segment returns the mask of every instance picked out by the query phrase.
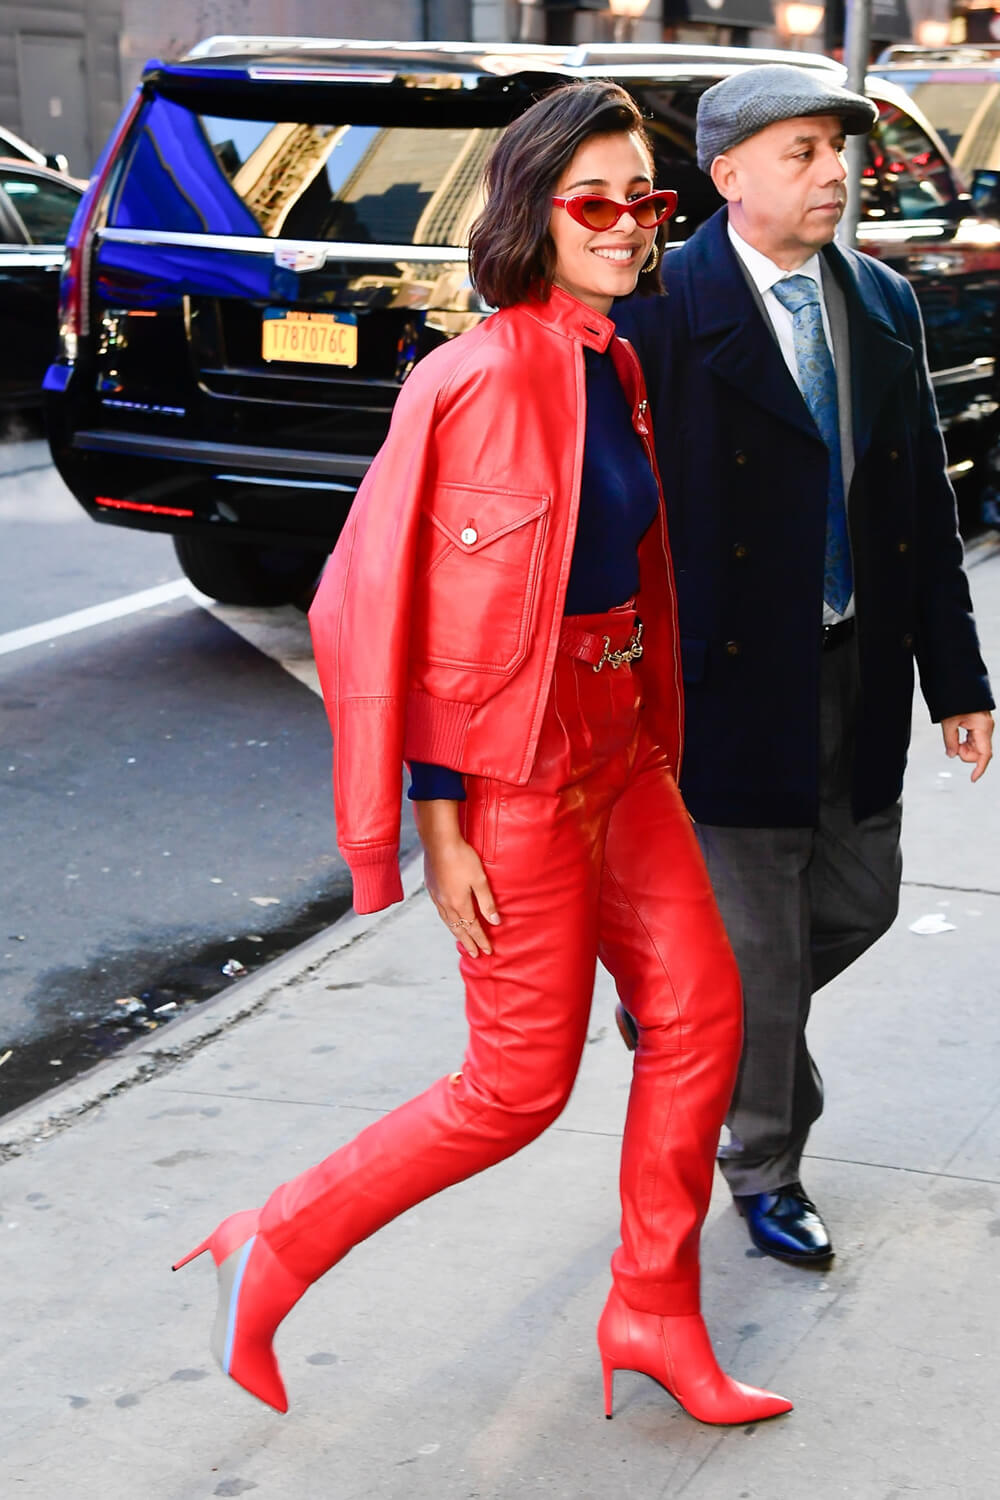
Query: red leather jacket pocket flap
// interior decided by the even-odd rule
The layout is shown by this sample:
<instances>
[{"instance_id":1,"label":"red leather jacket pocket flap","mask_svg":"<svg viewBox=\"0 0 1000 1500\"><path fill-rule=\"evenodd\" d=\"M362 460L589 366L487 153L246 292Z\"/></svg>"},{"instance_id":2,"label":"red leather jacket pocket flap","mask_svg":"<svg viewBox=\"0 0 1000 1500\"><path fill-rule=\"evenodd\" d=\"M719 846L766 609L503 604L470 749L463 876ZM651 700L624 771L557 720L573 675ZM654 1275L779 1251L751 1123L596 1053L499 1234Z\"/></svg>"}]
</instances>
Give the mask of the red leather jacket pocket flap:
<instances>
[{"instance_id":1,"label":"red leather jacket pocket flap","mask_svg":"<svg viewBox=\"0 0 1000 1500\"><path fill-rule=\"evenodd\" d=\"M543 494L484 488L460 484L439 484L434 488L433 505L425 511L428 519L457 547L469 555L477 553L511 532L541 517L549 509L550 497Z\"/></svg>"},{"instance_id":2,"label":"red leather jacket pocket flap","mask_svg":"<svg viewBox=\"0 0 1000 1500\"><path fill-rule=\"evenodd\" d=\"M457 483L437 483L423 511L411 620L410 648L412 661L477 674L479 681L466 680L463 693L482 701L494 690L484 679L506 676L520 664L527 649L538 596L537 587L548 523L549 495ZM429 684L420 678L415 685L427 689ZM442 693L440 683L430 689Z\"/></svg>"}]
</instances>

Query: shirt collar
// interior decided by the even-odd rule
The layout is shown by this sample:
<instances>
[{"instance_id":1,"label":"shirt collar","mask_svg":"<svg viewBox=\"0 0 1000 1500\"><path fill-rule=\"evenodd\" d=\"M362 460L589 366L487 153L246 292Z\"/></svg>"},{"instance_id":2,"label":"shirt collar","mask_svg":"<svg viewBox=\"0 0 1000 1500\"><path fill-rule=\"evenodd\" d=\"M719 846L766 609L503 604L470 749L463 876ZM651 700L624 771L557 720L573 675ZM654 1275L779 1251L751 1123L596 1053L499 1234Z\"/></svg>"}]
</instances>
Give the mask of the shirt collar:
<instances>
[{"instance_id":1,"label":"shirt collar","mask_svg":"<svg viewBox=\"0 0 1000 1500\"><path fill-rule=\"evenodd\" d=\"M793 273L784 270L740 236L729 221L727 227L731 244L747 269L754 283L761 295L772 289L775 283L793 274L807 276L814 280L822 290L821 264L818 252Z\"/></svg>"}]
</instances>

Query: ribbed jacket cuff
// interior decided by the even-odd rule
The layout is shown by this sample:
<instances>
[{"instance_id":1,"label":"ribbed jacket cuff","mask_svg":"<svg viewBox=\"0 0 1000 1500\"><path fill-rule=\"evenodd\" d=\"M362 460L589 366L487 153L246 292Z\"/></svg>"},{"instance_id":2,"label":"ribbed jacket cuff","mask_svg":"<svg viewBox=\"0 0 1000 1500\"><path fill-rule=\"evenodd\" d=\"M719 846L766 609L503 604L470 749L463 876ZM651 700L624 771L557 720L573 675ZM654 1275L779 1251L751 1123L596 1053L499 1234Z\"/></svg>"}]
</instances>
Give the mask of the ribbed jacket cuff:
<instances>
[{"instance_id":1,"label":"ribbed jacket cuff","mask_svg":"<svg viewBox=\"0 0 1000 1500\"><path fill-rule=\"evenodd\" d=\"M358 914L373 913L402 900L404 895L398 861L398 851L394 849L375 851L352 851L345 856L351 870L353 881L353 905Z\"/></svg>"},{"instance_id":2,"label":"ribbed jacket cuff","mask_svg":"<svg viewBox=\"0 0 1000 1500\"><path fill-rule=\"evenodd\" d=\"M404 759L454 767L461 763L469 724L473 711L473 704L439 699L418 690L411 690L407 695L404 746Z\"/></svg>"}]
</instances>

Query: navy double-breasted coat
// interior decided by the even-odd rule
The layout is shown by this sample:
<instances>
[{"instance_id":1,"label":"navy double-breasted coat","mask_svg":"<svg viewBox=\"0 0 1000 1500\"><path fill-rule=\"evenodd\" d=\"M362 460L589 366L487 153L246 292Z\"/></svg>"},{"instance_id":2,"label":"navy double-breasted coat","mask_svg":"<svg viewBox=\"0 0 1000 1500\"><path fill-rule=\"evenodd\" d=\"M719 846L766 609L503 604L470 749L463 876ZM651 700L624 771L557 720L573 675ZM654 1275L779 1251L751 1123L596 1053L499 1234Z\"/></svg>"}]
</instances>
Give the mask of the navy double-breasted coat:
<instances>
[{"instance_id":1,"label":"navy double-breasted coat","mask_svg":"<svg viewBox=\"0 0 1000 1500\"><path fill-rule=\"evenodd\" d=\"M646 372L677 580L686 695L686 733L681 785L690 810L701 823L749 827L810 826L818 813L820 635L828 454L730 245L723 208L665 261L666 296L621 304L614 312L621 332L633 341ZM850 340L854 471L848 501L855 584L860 686L852 803L857 818L883 810L900 794L910 732L914 658L932 719L993 707L974 626L951 487L926 362L922 327L914 294L905 279L868 257L830 245L822 252L846 299Z\"/></svg>"}]
</instances>

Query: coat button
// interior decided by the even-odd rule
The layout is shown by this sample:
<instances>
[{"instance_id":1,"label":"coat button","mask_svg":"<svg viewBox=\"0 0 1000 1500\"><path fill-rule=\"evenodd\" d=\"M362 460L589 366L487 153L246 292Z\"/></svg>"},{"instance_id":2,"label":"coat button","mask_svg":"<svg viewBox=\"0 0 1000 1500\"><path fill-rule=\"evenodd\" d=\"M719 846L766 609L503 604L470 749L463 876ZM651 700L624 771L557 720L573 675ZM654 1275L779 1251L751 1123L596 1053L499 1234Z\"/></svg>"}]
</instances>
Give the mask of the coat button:
<instances>
[{"instance_id":1,"label":"coat button","mask_svg":"<svg viewBox=\"0 0 1000 1500\"><path fill-rule=\"evenodd\" d=\"M905 648L911 648L913 645L913 636L909 633L905 633L902 638L902 643Z\"/></svg>"},{"instance_id":2,"label":"coat button","mask_svg":"<svg viewBox=\"0 0 1000 1500\"><path fill-rule=\"evenodd\" d=\"M478 539L478 532L472 527L468 525L460 534L460 538L463 543L472 546Z\"/></svg>"},{"instance_id":3,"label":"coat button","mask_svg":"<svg viewBox=\"0 0 1000 1500\"><path fill-rule=\"evenodd\" d=\"M743 450L737 450L734 456L736 464L739 466L745 466L748 461L747 456Z\"/></svg>"},{"instance_id":4,"label":"coat button","mask_svg":"<svg viewBox=\"0 0 1000 1500\"><path fill-rule=\"evenodd\" d=\"M735 543L732 549L733 556L738 559L745 559L748 554L748 549L744 543Z\"/></svg>"},{"instance_id":5,"label":"coat button","mask_svg":"<svg viewBox=\"0 0 1000 1500\"><path fill-rule=\"evenodd\" d=\"M728 655L735 657L741 653L741 642L732 640L725 643L725 649Z\"/></svg>"},{"instance_id":6,"label":"coat button","mask_svg":"<svg viewBox=\"0 0 1000 1500\"><path fill-rule=\"evenodd\" d=\"M891 462L897 462L899 459L899 453L897 449L891 449L888 453L888 457Z\"/></svg>"},{"instance_id":7,"label":"coat button","mask_svg":"<svg viewBox=\"0 0 1000 1500\"><path fill-rule=\"evenodd\" d=\"M905 554L908 550L908 541L904 540L900 540L897 545L898 551Z\"/></svg>"}]
</instances>

